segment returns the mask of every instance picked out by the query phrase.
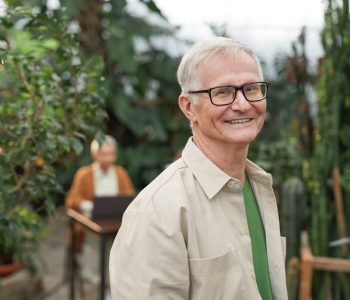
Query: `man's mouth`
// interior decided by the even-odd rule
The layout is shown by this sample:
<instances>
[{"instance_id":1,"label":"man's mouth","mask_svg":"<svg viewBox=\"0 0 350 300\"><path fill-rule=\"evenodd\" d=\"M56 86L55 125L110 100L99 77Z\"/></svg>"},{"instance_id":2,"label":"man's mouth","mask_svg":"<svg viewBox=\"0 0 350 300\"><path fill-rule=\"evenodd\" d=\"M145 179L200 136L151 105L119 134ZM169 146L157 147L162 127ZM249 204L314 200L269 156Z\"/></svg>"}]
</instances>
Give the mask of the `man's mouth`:
<instances>
[{"instance_id":1,"label":"man's mouth","mask_svg":"<svg viewBox=\"0 0 350 300\"><path fill-rule=\"evenodd\" d=\"M251 118L244 118L240 119L227 120L224 122L231 124L242 124L250 122L250 121L254 119Z\"/></svg>"}]
</instances>

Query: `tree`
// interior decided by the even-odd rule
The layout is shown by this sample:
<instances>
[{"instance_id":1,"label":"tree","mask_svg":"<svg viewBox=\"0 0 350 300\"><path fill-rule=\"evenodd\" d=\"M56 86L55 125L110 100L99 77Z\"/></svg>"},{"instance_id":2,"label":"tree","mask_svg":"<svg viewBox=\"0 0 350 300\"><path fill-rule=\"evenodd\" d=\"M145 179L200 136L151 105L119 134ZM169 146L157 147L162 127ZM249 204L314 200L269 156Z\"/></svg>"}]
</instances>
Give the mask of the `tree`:
<instances>
[{"instance_id":1,"label":"tree","mask_svg":"<svg viewBox=\"0 0 350 300\"><path fill-rule=\"evenodd\" d=\"M179 89L176 80L176 71L179 60L176 56L169 54L172 50L169 46L182 48L184 43L173 36L177 30L170 25L152 0L139 0L138 8L145 11L144 15L138 15L129 9L126 1L122 0L101 1L97 0L85 0L83 1L62 1L62 5L66 5L72 21L78 26L80 40L87 53L102 55L105 65L104 73L107 93L106 97L107 111L109 117L107 127L109 133L116 137L121 146L119 152L119 162L126 166L136 186L140 189L150 182L172 159L177 150L183 146L190 134L188 123L177 107L177 100Z\"/></svg>"},{"instance_id":2,"label":"tree","mask_svg":"<svg viewBox=\"0 0 350 300\"><path fill-rule=\"evenodd\" d=\"M61 161L69 160L81 152L85 143L92 138L101 135L105 118L103 94L100 83L103 61L94 55L87 59L81 53L76 35L70 33L66 18L57 18L55 13L42 9L18 7L13 9L10 5L5 15L0 20L0 62L0 155L0 253L13 255L30 265L33 251L45 231L45 216L53 212L58 194L62 197L62 189L57 176L57 166Z\"/></svg>"}]
</instances>

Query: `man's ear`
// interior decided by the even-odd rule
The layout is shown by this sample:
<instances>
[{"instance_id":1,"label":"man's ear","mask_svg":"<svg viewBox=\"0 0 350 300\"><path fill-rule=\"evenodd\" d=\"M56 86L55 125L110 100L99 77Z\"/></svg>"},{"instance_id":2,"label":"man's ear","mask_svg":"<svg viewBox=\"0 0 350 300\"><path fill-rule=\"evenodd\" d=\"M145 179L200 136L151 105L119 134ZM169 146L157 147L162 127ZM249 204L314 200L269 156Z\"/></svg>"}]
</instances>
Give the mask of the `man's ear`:
<instances>
[{"instance_id":1,"label":"man's ear","mask_svg":"<svg viewBox=\"0 0 350 300\"><path fill-rule=\"evenodd\" d=\"M91 151L91 156L92 160L96 161L97 159L97 152L99 151L93 150L95 151Z\"/></svg>"},{"instance_id":2,"label":"man's ear","mask_svg":"<svg viewBox=\"0 0 350 300\"><path fill-rule=\"evenodd\" d=\"M192 122L195 122L196 120L195 114L194 111L194 105L191 100L190 97L190 96L182 94L181 94L178 99L178 104L181 110L186 117L188 119Z\"/></svg>"}]
</instances>

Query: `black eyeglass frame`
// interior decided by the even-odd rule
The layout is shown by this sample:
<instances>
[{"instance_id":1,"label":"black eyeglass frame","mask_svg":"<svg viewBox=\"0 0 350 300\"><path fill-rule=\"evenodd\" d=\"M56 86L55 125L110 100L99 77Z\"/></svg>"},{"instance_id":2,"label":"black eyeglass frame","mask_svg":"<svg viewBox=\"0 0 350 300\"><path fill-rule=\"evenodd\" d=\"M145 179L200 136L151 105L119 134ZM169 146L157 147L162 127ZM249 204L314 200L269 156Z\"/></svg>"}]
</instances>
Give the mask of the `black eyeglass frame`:
<instances>
[{"instance_id":1,"label":"black eyeglass frame","mask_svg":"<svg viewBox=\"0 0 350 300\"><path fill-rule=\"evenodd\" d=\"M238 91L242 91L242 93L247 101L250 102L257 102L266 99L268 93L269 83L270 82L263 81L260 81L256 82L252 82L244 84L240 86L218 86L207 89L192 91L188 91L189 94L193 94L206 93L209 95L210 100L213 105L218 106L224 106L232 104L235 101L237 94ZM215 104L212 99L211 92L213 89L220 88L225 88L227 87L232 87L235 89L235 93L233 98L231 102L230 103L222 104ZM266 84L266 96L261 99L257 100L248 100L246 96L243 88L249 85L254 84L256 83L262 83Z\"/></svg>"}]
</instances>

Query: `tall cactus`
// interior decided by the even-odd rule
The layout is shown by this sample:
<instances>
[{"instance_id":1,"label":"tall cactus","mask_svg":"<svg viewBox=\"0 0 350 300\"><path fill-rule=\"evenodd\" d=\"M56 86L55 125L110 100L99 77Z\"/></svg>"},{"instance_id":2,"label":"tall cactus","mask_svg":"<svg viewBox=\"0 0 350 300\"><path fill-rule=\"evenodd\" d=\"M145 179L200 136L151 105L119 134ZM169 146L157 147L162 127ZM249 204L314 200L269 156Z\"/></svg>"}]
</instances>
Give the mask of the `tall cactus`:
<instances>
[{"instance_id":1,"label":"tall cactus","mask_svg":"<svg viewBox=\"0 0 350 300\"><path fill-rule=\"evenodd\" d=\"M299 260L298 260L300 244L300 233L303 226L304 219L305 199L305 188L301 179L297 177L292 177L283 183L281 197L281 234L287 238L287 246L286 261L288 266L287 273L287 279L289 299L292 300L296 300L298 285L298 274Z\"/></svg>"},{"instance_id":2,"label":"tall cactus","mask_svg":"<svg viewBox=\"0 0 350 300\"><path fill-rule=\"evenodd\" d=\"M304 217L305 199L304 191L305 191L304 185L300 178L294 177L287 180L282 186L282 190L281 219L281 229L282 235L287 238L287 250L286 261L288 262L292 256L298 256L299 252L299 248L300 232L302 228L303 224Z\"/></svg>"}]
</instances>

